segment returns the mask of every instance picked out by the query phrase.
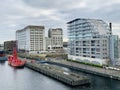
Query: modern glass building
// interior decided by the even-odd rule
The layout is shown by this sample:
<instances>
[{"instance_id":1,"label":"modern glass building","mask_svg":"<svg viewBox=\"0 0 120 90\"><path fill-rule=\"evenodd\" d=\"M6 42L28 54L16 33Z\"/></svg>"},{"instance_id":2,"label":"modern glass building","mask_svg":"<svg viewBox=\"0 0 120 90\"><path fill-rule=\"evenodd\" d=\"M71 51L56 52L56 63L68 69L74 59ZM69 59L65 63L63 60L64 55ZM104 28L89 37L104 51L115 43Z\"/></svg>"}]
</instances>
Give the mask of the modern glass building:
<instances>
[{"instance_id":1,"label":"modern glass building","mask_svg":"<svg viewBox=\"0 0 120 90\"><path fill-rule=\"evenodd\" d=\"M79 18L75 19L67 23L68 25L68 34L69 44L68 42L69 53L68 58L70 59L82 61L87 62L91 62L97 64L95 63L100 64L106 64L109 60L109 37L111 33L110 30L109 25L104 22L104 21L97 19L90 19Z\"/></svg>"}]
</instances>

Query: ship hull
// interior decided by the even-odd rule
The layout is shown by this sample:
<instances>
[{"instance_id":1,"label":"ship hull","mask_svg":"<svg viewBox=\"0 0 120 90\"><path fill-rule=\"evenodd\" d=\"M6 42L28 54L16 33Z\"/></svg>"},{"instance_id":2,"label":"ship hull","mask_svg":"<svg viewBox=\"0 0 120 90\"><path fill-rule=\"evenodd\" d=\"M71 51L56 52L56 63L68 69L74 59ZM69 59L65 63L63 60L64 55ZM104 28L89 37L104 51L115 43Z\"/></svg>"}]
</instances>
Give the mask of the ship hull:
<instances>
[{"instance_id":1,"label":"ship hull","mask_svg":"<svg viewBox=\"0 0 120 90\"><path fill-rule=\"evenodd\" d=\"M7 57L5 56L1 57L0 56L0 61L7 61Z\"/></svg>"},{"instance_id":2,"label":"ship hull","mask_svg":"<svg viewBox=\"0 0 120 90\"><path fill-rule=\"evenodd\" d=\"M7 59L7 55L6 57L5 51L1 50L3 51L0 50L0 61L6 61Z\"/></svg>"},{"instance_id":3,"label":"ship hull","mask_svg":"<svg viewBox=\"0 0 120 90\"><path fill-rule=\"evenodd\" d=\"M17 68L22 67L24 67L25 63L25 62L19 59L18 60L16 48L14 48L13 51L13 55L8 56L8 64L12 66L13 67Z\"/></svg>"},{"instance_id":4,"label":"ship hull","mask_svg":"<svg viewBox=\"0 0 120 90\"><path fill-rule=\"evenodd\" d=\"M22 60L20 63L16 62L18 63L8 61L8 64L13 67L18 68L20 68L24 67L25 64Z\"/></svg>"}]
</instances>

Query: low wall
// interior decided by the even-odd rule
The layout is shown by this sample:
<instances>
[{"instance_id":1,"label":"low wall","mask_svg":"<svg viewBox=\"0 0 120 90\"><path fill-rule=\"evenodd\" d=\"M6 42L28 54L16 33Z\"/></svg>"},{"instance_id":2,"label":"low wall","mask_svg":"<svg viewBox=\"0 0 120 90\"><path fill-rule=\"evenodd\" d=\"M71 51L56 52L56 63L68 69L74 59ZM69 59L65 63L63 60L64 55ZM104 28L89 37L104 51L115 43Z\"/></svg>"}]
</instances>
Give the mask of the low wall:
<instances>
[{"instance_id":1,"label":"low wall","mask_svg":"<svg viewBox=\"0 0 120 90\"><path fill-rule=\"evenodd\" d=\"M68 55L68 59L75 60L82 62L93 63L94 64L103 65L107 65L108 63L107 64L108 60L107 59L103 59L95 58L84 57L78 56Z\"/></svg>"}]
</instances>

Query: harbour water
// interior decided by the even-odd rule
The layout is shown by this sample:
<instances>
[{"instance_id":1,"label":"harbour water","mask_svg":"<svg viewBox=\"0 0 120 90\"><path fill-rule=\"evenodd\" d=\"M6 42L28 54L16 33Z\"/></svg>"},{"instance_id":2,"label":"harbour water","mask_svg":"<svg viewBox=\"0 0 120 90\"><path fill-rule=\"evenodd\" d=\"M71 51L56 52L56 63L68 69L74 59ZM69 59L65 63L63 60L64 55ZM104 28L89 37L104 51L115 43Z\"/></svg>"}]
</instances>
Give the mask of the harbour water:
<instances>
[{"instance_id":1,"label":"harbour water","mask_svg":"<svg viewBox=\"0 0 120 90\"><path fill-rule=\"evenodd\" d=\"M20 69L16 69L12 67L9 66L7 62L7 61L5 62L0 62L0 90L120 90L120 81L107 78L101 77L94 75L85 73L78 71L72 70L64 67L56 66L58 67L65 70L72 72L79 73L77 74L82 74L88 76L91 80L91 84L89 85L73 87L66 85L56 80L44 75L34 71L25 67Z\"/></svg>"}]
</instances>

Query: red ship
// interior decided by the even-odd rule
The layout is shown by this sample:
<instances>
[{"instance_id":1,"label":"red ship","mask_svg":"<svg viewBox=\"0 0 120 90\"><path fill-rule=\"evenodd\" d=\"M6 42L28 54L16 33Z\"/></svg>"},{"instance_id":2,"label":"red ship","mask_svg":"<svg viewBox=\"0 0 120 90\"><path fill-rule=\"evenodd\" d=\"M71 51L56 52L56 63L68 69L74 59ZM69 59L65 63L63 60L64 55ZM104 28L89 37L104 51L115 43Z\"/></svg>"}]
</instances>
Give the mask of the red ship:
<instances>
[{"instance_id":1,"label":"red ship","mask_svg":"<svg viewBox=\"0 0 120 90\"><path fill-rule=\"evenodd\" d=\"M13 51L13 55L8 56L8 64L12 66L17 68L20 67L24 67L25 63L25 61L23 61L19 59L18 60L16 48L14 48Z\"/></svg>"}]
</instances>

